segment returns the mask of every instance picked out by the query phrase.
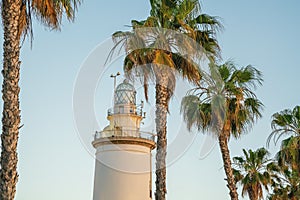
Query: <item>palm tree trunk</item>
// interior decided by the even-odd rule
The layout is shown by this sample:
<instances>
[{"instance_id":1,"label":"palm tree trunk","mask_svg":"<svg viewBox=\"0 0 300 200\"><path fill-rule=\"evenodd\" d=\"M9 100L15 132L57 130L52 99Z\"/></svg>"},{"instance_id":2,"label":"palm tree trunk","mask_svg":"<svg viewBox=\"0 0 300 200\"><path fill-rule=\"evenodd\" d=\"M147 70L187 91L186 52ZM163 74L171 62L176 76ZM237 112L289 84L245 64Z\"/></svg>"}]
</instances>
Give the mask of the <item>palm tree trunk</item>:
<instances>
[{"instance_id":1,"label":"palm tree trunk","mask_svg":"<svg viewBox=\"0 0 300 200\"><path fill-rule=\"evenodd\" d=\"M165 86L167 82L167 76L161 76L159 83L156 84L156 122L157 142L156 165L156 188L155 199L158 200L165 200L166 198L165 196L167 192L166 185L166 158L167 140L166 136L167 132L167 120L168 104L170 97L169 98L168 88Z\"/></svg>"},{"instance_id":2,"label":"palm tree trunk","mask_svg":"<svg viewBox=\"0 0 300 200\"><path fill-rule=\"evenodd\" d=\"M230 153L228 147L228 139L227 135L230 135L224 132L226 131L222 131L219 136L219 144L221 152L224 165L224 169L226 174L228 185L227 185L230 191L231 200L238 200L238 195L236 185L234 178L231 162Z\"/></svg>"},{"instance_id":3,"label":"palm tree trunk","mask_svg":"<svg viewBox=\"0 0 300 200\"><path fill-rule=\"evenodd\" d=\"M19 23L21 0L2 0L2 17L4 32L3 57L3 69L2 71L3 79L2 91L3 107L1 143L2 142L0 181L0 200L13 200L16 192L16 186L18 178L17 167L17 147L19 131L20 120L19 97L20 88L18 84L19 80L20 67L19 54L20 52Z\"/></svg>"},{"instance_id":4,"label":"palm tree trunk","mask_svg":"<svg viewBox=\"0 0 300 200\"><path fill-rule=\"evenodd\" d=\"M258 196L257 198L256 196L251 188L248 188L247 192L250 200L258 200Z\"/></svg>"}]
</instances>

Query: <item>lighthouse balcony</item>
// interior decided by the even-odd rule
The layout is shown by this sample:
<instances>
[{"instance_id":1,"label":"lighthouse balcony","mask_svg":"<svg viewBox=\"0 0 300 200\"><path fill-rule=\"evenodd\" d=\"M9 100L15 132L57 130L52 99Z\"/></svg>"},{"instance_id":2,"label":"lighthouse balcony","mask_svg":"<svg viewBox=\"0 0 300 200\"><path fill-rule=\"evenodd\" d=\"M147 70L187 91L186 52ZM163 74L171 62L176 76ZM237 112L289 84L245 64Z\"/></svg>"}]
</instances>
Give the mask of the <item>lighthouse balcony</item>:
<instances>
[{"instance_id":1,"label":"lighthouse balcony","mask_svg":"<svg viewBox=\"0 0 300 200\"><path fill-rule=\"evenodd\" d=\"M120 106L120 107L114 109L112 108L108 109L107 114L109 116L116 114L128 114L142 116L143 114L143 113L142 109L138 108L126 108L126 107L124 108Z\"/></svg>"},{"instance_id":2,"label":"lighthouse balcony","mask_svg":"<svg viewBox=\"0 0 300 200\"><path fill-rule=\"evenodd\" d=\"M155 134L148 132L141 131L137 130L127 130L121 129L123 130L109 130L99 131L101 132L96 131L94 138L96 140L106 138L125 138L123 137L130 138L137 138L149 140L155 142Z\"/></svg>"}]
</instances>

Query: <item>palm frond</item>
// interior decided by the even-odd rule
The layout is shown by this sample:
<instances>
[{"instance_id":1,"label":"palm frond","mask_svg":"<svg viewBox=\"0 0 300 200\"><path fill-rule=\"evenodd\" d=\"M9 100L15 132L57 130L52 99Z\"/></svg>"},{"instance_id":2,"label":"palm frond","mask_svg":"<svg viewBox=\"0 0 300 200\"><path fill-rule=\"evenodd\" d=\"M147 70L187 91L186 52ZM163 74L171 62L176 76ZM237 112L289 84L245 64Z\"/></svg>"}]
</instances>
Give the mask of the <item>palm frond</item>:
<instances>
[{"instance_id":1,"label":"palm frond","mask_svg":"<svg viewBox=\"0 0 300 200\"><path fill-rule=\"evenodd\" d=\"M296 107L292 109L294 110L289 109L285 109L272 115L272 120L271 125L272 131L267 140L267 145L269 145L272 138L274 139L274 143L276 144L277 142L282 136L287 135L299 136L300 134L300 106L294 106Z\"/></svg>"},{"instance_id":2,"label":"palm frond","mask_svg":"<svg viewBox=\"0 0 300 200\"><path fill-rule=\"evenodd\" d=\"M211 121L211 113L210 104L202 103L197 96L193 95L189 95L187 96L186 96L182 99L180 112L183 114L184 120L187 124L187 127L190 131L193 126L199 130L203 131L207 131L209 127L209 125Z\"/></svg>"}]
</instances>

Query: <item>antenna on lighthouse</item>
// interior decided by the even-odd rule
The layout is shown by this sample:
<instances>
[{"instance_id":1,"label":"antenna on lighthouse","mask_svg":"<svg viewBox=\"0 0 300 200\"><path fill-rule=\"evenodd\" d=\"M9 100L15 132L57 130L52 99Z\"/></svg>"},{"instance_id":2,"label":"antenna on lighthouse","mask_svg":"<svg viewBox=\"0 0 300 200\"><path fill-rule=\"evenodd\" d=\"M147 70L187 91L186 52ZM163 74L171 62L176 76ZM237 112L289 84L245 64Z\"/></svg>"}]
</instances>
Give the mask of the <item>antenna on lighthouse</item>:
<instances>
[{"instance_id":1,"label":"antenna on lighthouse","mask_svg":"<svg viewBox=\"0 0 300 200\"><path fill-rule=\"evenodd\" d=\"M114 78L114 90L115 92L116 84L116 77L120 75L120 72L116 72L118 73L114 75L112 74L109 76L112 78Z\"/></svg>"},{"instance_id":2,"label":"antenna on lighthouse","mask_svg":"<svg viewBox=\"0 0 300 200\"><path fill-rule=\"evenodd\" d=\"M111 74L110 77L114 79L114 93L115 95L116 83L116 79L118 75L119 77L120 73L121 72L117 72L114 76L114 74ZM113 99L113 106L115 103L115 96Z\"/></svg>"}]
</instances>

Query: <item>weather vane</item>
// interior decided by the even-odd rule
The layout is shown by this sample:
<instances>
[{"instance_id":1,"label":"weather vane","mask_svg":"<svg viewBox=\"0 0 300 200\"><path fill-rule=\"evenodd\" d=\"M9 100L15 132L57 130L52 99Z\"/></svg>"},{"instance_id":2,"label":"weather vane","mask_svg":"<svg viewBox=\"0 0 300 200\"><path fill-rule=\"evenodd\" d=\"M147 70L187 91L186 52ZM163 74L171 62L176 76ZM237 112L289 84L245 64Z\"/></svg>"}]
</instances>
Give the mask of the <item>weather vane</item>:
<instances>
[{"instance_id":1,"label":"weather vane","mask_svg":"<svg viewBox=\"0 0 300 200\"><path fill-rule=\"evenodd\" d=\"M114 74L111 74L110 77L114 79L114 93L115 95L116 85L116 79L118 75L119 77L120 73L121 72L117 72L114 76ZM113 105L115 105L115 96L113 99Z\"/></svg>"},{"instance_id":2,"label":"weather vane","mask_svg":"<svg viewBox=\"0 0 300 200\"><path fill-rule=\"evenodd\" d=\"M109 76L112 78L114 78L114 90L115 92L116 84L116 77L120 75L120 72L116 72L118 73L114 75L112 74Z\"/></svg>"}]
</instances>

